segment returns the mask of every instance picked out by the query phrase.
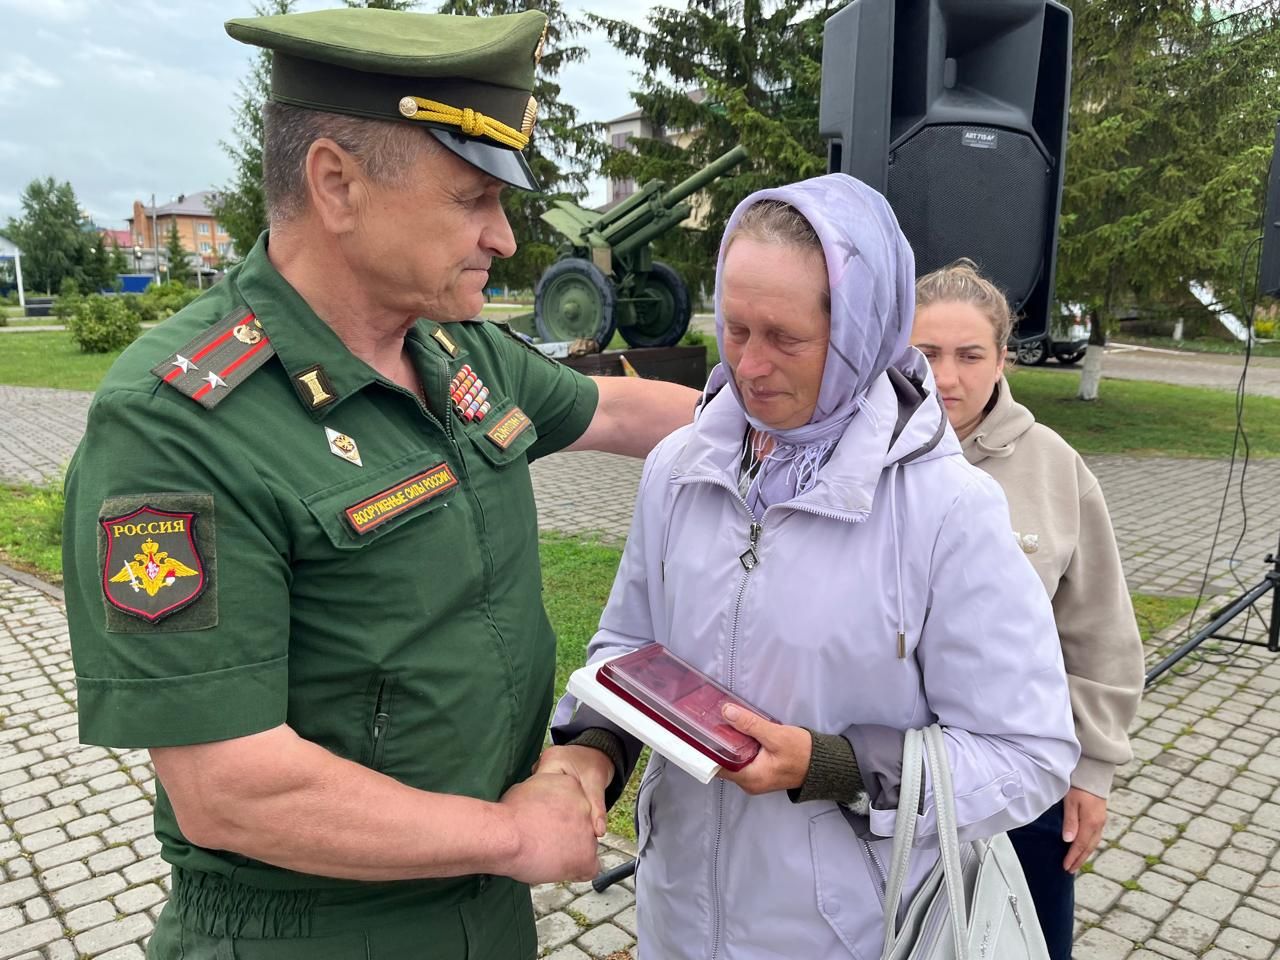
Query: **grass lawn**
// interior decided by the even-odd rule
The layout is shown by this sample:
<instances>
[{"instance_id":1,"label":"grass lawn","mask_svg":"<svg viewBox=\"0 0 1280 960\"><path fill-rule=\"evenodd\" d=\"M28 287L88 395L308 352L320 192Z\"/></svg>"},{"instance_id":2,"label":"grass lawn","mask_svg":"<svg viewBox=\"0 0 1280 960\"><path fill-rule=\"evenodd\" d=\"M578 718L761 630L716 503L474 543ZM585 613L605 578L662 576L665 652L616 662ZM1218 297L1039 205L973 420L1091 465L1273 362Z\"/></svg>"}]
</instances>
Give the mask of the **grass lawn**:
<instances>
[{"instance_id":1,"label":"grass lawn","mask_svg":"<svg viewBox=\"0 0 1280 960\"><path fill-rule=\"evenodd\" d=\"M0 384L17 386L48 387L87 391L95 389L119 353L95 354L82 353L66 332L38 332L0 334Z\"/></svg>"},{"instance_id":2,"label":"grass lawn","mask_svg":"<svg viewBox=\"0 0 1280 960\"><path fill-rule=\"evenodd\" d=\"M1020 368L1010 374L1014 397L1034 412L1036 418L1059 433L1082 454L1224 458L1230 455L1235 423L1235 395L1226 391L1178 386L1143 381L1103 380L1098 401L1088 402L1076 400L1079 376L1050 370ZM1244 408L1244 422L1253 457L1280 457L1280 399L1248 395Z\"/></svg>"},{"instance_id":3,"label":"grass lawn","mask_svg":"<svg viewBox=\"0 0 1280 960\"><path fill-rule=\"evenodd\" d=\"M61 487L0 486L0 559L12 566L30 572L51 583L61 583L61 529L64 504Z\"/></svg>"}]
</instances>

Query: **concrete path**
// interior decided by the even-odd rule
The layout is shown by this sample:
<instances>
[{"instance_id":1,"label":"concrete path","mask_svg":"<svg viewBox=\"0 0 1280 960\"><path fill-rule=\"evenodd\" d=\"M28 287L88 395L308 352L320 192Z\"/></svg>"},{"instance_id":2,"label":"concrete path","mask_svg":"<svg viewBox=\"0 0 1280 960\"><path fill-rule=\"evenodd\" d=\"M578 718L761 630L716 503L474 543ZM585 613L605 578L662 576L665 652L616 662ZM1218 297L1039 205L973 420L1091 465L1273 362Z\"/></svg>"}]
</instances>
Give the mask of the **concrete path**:
<instances>
[{"instance_id":1,"label":"concrete path","mask_svg":"<svg viewBox=\"0 0 1280 960\"><path fill-rule=\"evenodd\" d=\"M1280 661L1263 651L1235 647L1183 662L1180 673L1149 694L1133 730L1136 758L1119 772L1105 848L1078 884L1077 957L1105 960L1269 959L1280 947L1280 771ZM76 741L75 690L63 609L58 593L14 572L0 571L0 957L137 960L168 888L168 875L149 827L154 778L145 752L85 747ZM1192 595L1199 586L1226 475L1225 463L1100 457L1089 460L1108 494L1131 588ZM624 537L640 468L635 461L602 454L565 454L538 462L533 471L542 527L568 533L594 532L615 541ZM597 895L586 885L546 885L534 891L543 954L561 960L634 956L635 904L630 882ZM56 471L83 429L84 394L0 388L0 478L47 476ZM1246 489L1251 522L1234 571L1251 582L1262 572L1261 554L1274 547L1280 513L1280 461L1252 463ZM1225 590L1235 586L1227 560L1241 525L1235 493L1211 570L1212 583ZM622 861L631 844L613 837L600 850L606 866Z\"/></svg>"}]
</instances>

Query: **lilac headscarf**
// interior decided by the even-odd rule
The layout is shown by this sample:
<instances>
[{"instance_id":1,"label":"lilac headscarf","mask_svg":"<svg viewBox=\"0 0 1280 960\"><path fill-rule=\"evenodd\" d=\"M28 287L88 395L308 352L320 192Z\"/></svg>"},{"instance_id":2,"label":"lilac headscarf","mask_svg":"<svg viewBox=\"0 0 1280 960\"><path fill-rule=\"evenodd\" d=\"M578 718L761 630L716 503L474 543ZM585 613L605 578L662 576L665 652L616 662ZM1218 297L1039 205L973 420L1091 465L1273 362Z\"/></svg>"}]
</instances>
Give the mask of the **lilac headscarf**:
<instances>
[{"instance_id":1,"label":"lilac headscarf","mask_svg":"<svg viewBox=\"0 0 1280 960\"><path fill-rule=\"evenodd\" d=\"M751 194L738 205L726 226L725 237L731 236L745 211L760 200L778 200L794 206L811 224L822 243L830 289L831 312L830 339L816 408L810 423L790 429L772 429L752 417L731 374L726 380L752 427L774 438L774 446L752 488L753 506L760 509L805 492L816 482L817 473L844 432L871 383L907 350L914 311L914 256L885 197L863 183L845 174L833 174ZM722 278L726 246L722 242L717 265L715 297L716 335L721 357L725 356ZM729 372L718 370L712 373L713 382Z\"/></svg>"}]
</instances>

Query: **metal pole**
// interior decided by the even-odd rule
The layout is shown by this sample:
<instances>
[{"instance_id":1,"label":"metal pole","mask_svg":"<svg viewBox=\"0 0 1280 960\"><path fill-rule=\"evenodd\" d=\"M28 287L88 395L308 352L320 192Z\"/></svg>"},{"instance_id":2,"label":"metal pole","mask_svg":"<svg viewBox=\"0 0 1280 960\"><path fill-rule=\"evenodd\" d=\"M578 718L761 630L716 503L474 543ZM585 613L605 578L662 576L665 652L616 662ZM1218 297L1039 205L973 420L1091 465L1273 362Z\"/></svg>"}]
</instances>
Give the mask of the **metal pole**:
<instances>
[{"instance_id":1,"label":"metal pole","mask_svg":"<svg viewBox=\"0 0 1280 960\"><path fill-rule=\"evenodd\" d=\"M156 208L155 193L151 195L152 207L151 217L153 240L154 278L156 284L160 284L159 264L160 260L159 256L158 239L158 227L156 219Z\"/></svg>"},{"instance_id":2,"label":"metal pole","mask_svg":"<svg viewBox=\"0 0 1280 960\"><path fill-rule=\"evenodd\" d=\"M21 255L20 251L15 248L15 262L16 282L18 290L19 304L25 315L25 300L24 285L20 261Z\"/></svg>"}]
</instances>

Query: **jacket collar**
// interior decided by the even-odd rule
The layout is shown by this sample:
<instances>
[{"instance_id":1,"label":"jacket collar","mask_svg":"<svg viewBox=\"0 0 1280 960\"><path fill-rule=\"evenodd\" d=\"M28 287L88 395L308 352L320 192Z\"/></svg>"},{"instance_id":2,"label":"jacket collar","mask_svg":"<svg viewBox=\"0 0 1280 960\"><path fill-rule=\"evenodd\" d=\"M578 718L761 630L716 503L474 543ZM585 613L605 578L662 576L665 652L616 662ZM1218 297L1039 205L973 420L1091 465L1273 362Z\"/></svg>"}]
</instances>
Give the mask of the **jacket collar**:
<instances>
[{"instance_id":1,"label":"jacket collar","mask_svg":"<svg viewBox=\"0 0 1280 960\"><path fill-rule=\"evenodd\" d=\"M322 320L271 263L267 254L269 238L265 231L246 257L234 281L239 294L260 322L278 357L313 420L320 420L346 399L381 379L375 370L352 353L329 325ZM441 354L452 360L465 355L458 340L447 332L443 341L436 335L441 326L432 321L420 320L407 336L420 343L427 351ZM317 406L305 401L312 395L306 383L308 377L335 398ZM456 353L448 351L446 343L453 343Z\"/></svg>"},{"instance_id":2,"label":"jacket collar","mask_svg":"<svg viewBox=\"0 0 1280 960\"><path fill-rule=\"evenodd\" d=\"M836 518L856 522L869 514L898 416L898 398L887 374L881 374L872 384L811 490L779 506L832 515ZM739 460L747 427L746 417L731 391L723 390L707 403L692 427L687 444L674 463L671 476L675 484L709 480L736 489Z\"/></svg>"}]
</instances>

